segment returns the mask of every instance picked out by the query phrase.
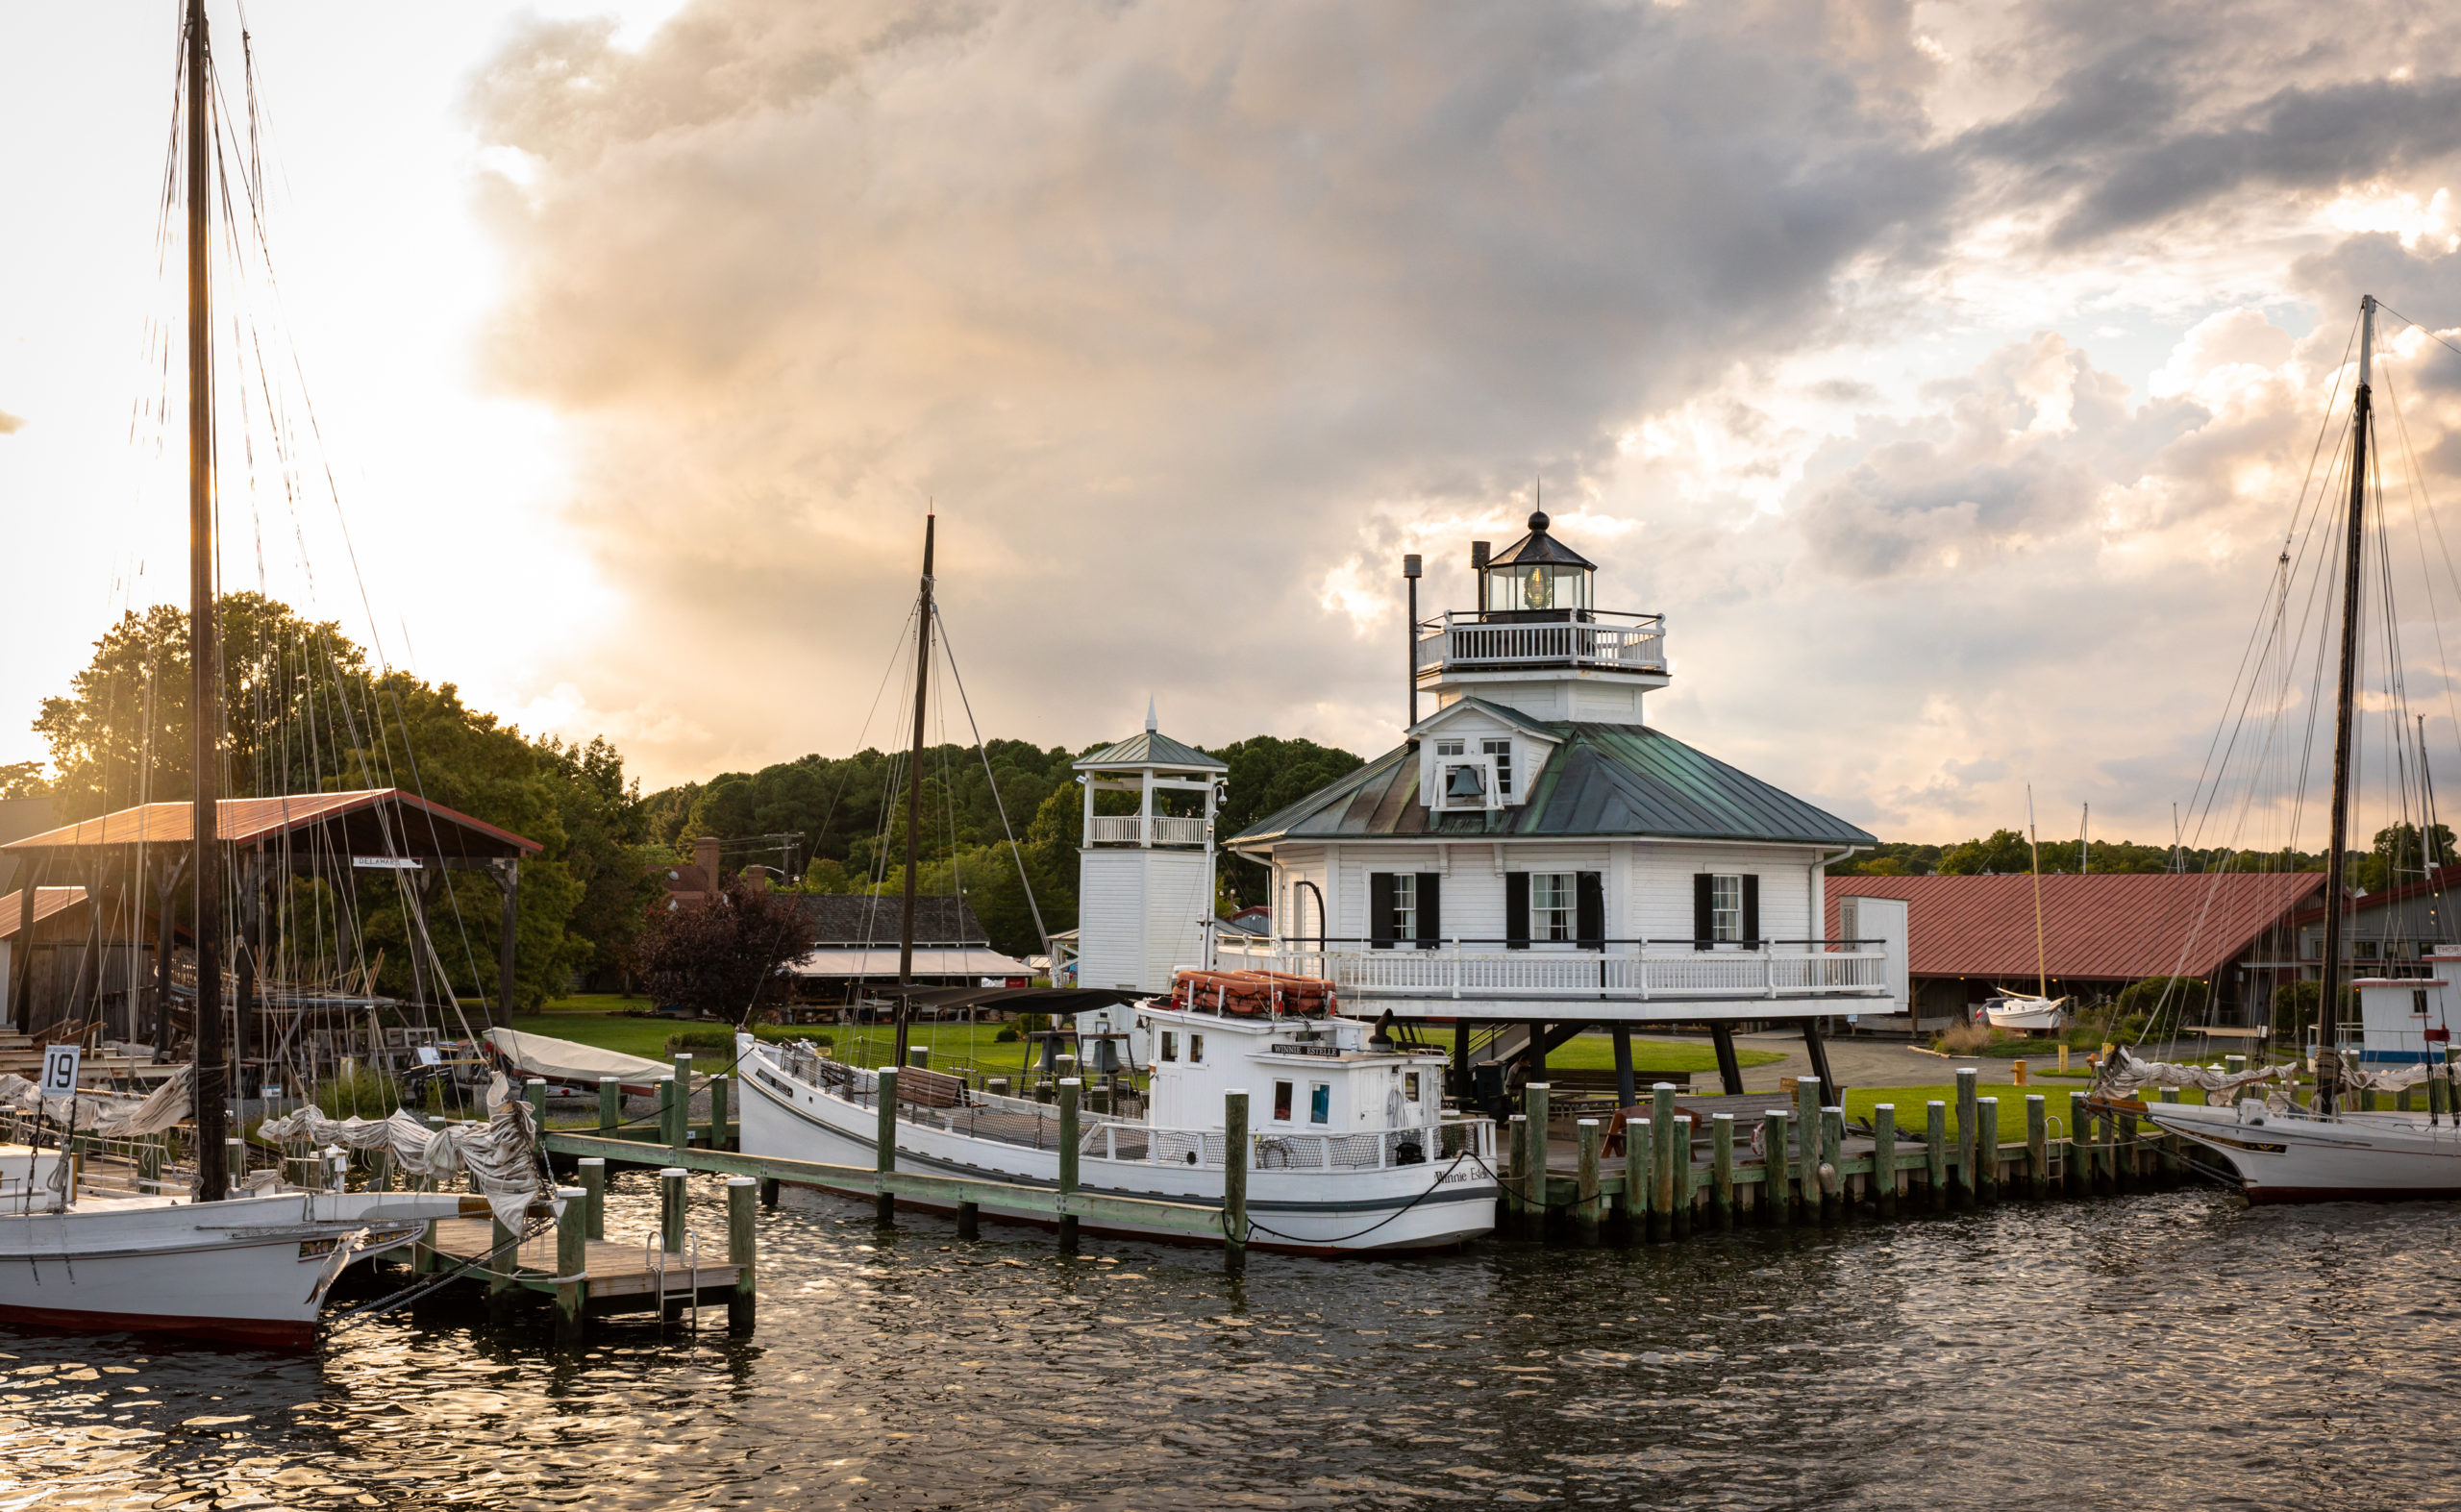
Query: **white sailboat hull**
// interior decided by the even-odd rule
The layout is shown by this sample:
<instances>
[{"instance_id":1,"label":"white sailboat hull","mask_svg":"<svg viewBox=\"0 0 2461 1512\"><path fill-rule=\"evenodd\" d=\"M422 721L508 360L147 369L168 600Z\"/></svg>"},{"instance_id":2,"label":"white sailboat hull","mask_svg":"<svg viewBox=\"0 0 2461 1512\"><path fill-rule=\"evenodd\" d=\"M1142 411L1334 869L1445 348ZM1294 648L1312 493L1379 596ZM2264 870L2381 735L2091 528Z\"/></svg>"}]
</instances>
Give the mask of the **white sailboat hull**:
<instances>
[{"instance_id":1,"label":"white sailboat hull","mask_svg":"<svg viewBox=\"0 0 2461 1512\"><path fill-rule=\"evenodd\" d=\"M1249 1174L1250 1249L1312 1253L1421 1251L1454 1247L1493 1230L1498 1186L1493 1172L1476 1153L1404 1166L1364 1170L1275 1170L1260 1164ZM873 1169L878 1110L793 1078L761 1050L746 1050L740 1147L746 1153ZM897 1131L897 1164L901 1169L1048 1188L1057 1185L1059 1153L900 1121ZM1081 1157L1080 1185L1087 1193L1216 1205L1224 1202L1221 1167L1105 1158L1089 1152ZM1083 1232L1188 1241L1186 1234L1088 1218ZM1049 1215L984 1202L982 1216L1049 1224ZM854 1196L872 1197L869 1187L813 1185ZM935 1210L942 1204L917 1202L910 1205Z\"/></svg>"},{"instance_id":2,"label":"white sailboat hull","mask_svg":"<svg viewBox=\"0 0 2461 1512\"><path fill-rule=\"evenodd\" d=\"M2008 997L1990 1001L1985 1005L1986 1018L1993 1028L2006 1030L2044 1031L2061 1029L2067 1021L2066 999L2046 999L2030 997Z\"/></svg>"},{"instance_id":3,"label":"white sailboat hull","mask_svg":"<svg viewBox=\"0 0 2461 1512\"><path fill-rule=\"evenodd\" d=\"M2461 1199L2461 1129L2449 1123L2431 1125L2425 1113L2347 1113L2328 1120L2301 1114L2270 1112L2243 1119L2238 1108L2148 1103L2145 1115L2160 1128L2185 1136L2225 1158L2240 1176L2251 1203Z\"/></svg>"},{"instance_id":4,"label":"white sailboat hull","mask_svg":"<svg viewBox=\"0 0 2461 1512\"><path fill-rule=\"evenodd\" d=\"M429 1219L458 1215L464 1201L457 1194L289 1192L207 1203L162 1199L83 1199L75 1211L0 1215L0 1322L57 1329L158 1332L294 1349L311 1342L319 1311L331 1284L350 1262L415 1239Z\"/></svg>"}]
</instances>

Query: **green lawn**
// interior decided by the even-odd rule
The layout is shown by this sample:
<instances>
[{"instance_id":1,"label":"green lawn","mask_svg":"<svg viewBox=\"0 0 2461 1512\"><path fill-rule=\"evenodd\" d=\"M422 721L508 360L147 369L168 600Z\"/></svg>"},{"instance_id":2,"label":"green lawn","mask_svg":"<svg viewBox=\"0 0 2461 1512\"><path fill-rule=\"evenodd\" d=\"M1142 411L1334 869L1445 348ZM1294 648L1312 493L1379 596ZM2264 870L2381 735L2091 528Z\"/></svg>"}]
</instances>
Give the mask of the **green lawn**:
<instances>
[{"instance_id":1,"label":"green lawn","mask_svg":"<svg viewBox=\"0 0 2461 1512\"><path fill-rule=\"evenodd\" d=\"M1846 1101L1848 1120L1869 1120L1875 1103L1893 1103L1902 1145L1909 1135L1919 1143L1926 1128L1927 1101L1937 1100L1945 1103L1950 1136L1953 1141L1959 1125L1956 1088L1954 1084L1866 1089L1849 1088ZM2068 1127L2069 1092L2084 1089L2067 1084L2021 1086L1989 1083L1978 1085L1977 1096L1998 1099L2000 1140L2005 1144L2023 1144L2026 1138L2026 1099L2029 1093L2043 1095L2054 1139L2075 1132ZM2198 1101L2201 1095L2193 1091L2181 1093L2182 1101Z\"/></svg>"},{"instance_id":2,"label":"green lawn","mask_svg":"<svg viewBox=\"0 0 2461 1512\"><path fill-rule=\"evenodd\" d=\"M1636 1038L1631 1041L1635 1074L1688 1073L1713 1073L1718 1069L1714 1048L1708 1044ZM1610 1070L1615 1067L1612 1035L1603 1033L1585 1033L1548 1053L1549 1067L1575 1070ZM1785 1055L1764 1051L1737 1048L1738 1066L1747 1069L1782 1061Z\"/></svg>"}]
</instances>

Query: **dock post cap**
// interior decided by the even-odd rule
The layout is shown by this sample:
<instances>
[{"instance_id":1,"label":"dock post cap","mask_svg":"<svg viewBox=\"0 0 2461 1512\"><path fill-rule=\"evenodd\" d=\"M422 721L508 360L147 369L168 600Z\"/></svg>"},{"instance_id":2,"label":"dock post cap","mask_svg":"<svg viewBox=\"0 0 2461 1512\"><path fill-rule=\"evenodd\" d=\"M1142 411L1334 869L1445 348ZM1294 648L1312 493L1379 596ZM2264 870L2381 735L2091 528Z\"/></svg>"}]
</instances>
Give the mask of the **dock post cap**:
<instances>
[{"instance_id":1,"label":"dock post cap","mask_svg":"<svg viewBox=\"0 0 2461 1512\"><path fill-rule=\"evenodd\" d=\"M554 1195L559 1200L570 1202L578 1202L585 1199L587 1193L581 1187L557 1187Z\"/></svg>"},{"instance_id":2,"label":"dock post cap","mask_svg":"<svg viewBox=\"0 0 2461 1512\"><path fill-rule=\"evenodd\" d=\"M1599 1120L1595 1118L1586 1117L1577 1120L1577 1127L1595 1128L1599 1126Z\"/></svg>"},{"instance_id":3,"label":"dock post cap","mask_svg":"<svg viewBox=\"0 0 2461 1512\"><path fill-rule=\"evenodd\" d=\"M667 1177L683 1178L688 1177L689 1173L685 1168L676 1167L661 1168L659 1174L662 1178Z\"/></svg>"},{"instance_id":4,"label":"dock post cap","mask_svg":"<svg viewBox=\"0 0 2461 1512\"><path fill-rule=\"evenodd\" d=\"M1225 1089L1225 1097L1249 1097L1249 1089L1242 1087Z\"/></svg>"},{"instance_id":5,"label":"dock post cap","mask_svg":"<svg viewBox=\"0 0 2461 1512\"><path fill-rule=\"evenodd\" d=\"M1824 1104L1821 1109L1824 1114L1832 1112L1842 1114L1845 1110L1843 1104Z\"/></svg>"},{"instance_id":6,"label":"dock post cap","mask_svg":"<svg viewBox=\"0 0 2461 1512\"><path fill-rule=\"evenodd\" d=\"M1945 1108L1946 1103L1942 1100L1928 1100L1927 1103L1927 1107L1941 1107Z\"/></svg>"},{"instance_id":7,"label":"dock post cap","mask_svg":"<svg viewBox=\"0 0 2461 1512\"><path fill-rule=\"evenodd\" d=\"M576 1163L582 1167L604 1167L606 1163L605 1157L588 1156L579 1158Z\"/></svg>"},{"instance_id":8,"label":"dock post cap","mask_svg":"<svg viewBox=\"0 0 2461 1512\"><path fill-rule=\"evenodd\" d=\"M2046 1101L2044 1095L2039 1093L2028 1093L2025 1100L2029 1103L2036 1103Z\"/></svg>"},{"instance_id":9,"label":"dock post cap","mask_svg":"<svg viewBox=\"0 0 2461 1512\"><path fill-rule=\"evenodd\" d=\"M525 1085L532 1086L542 1086L546 1084L545 1078L532 1077L525 1079Z\"/></svg>"},{"instance_id":10,"label":"dock post cap","mask_svg":"<svg viewBox=\"0 0 2461 1512\"><path fill-rule=\"evenodd\" d=\"M1653 1090L1667 1090L1671 1091L1681 1090L1674 1083L1662 1080L1653 1083Z\"/></svg>"},{"instance_id":11,"label":"dock post cap","mask_svg":"<svg viewBox=\"0 0 2461 1512\"><path fill-rule=\"evenodd\" d=\"M1874 1103L1875 1110L1886 1109L1893 1112L1896 1108L1893 1103Z\"/></svg>"},{"instance_id":12,"label":"dock post cap","mask_svg":"<svg viewBox=\"0 0 2461 1512\"><path fill-rule=\"evenodd\" d=\"M610 1075L605 1075L597 1078L598 1083L603 1086L609 1083L620 1081L620 1078Z\"/></svg>"},{"instance_id":13,"label":"dock post cap","mask_svg":"<svg viewBox=\"0 0 2461 1512\"><path fill-rule=\"evenodd\" d=\"M727 1178L726 1185L731 1188L758 1186L758 1178L747 1176L733 1176Z\"/></svg>"},{"instance_id":14,"label":"dock post cap","mask_svg":"<svg viewBox=\"0 0 2461 1512\"><path fill-rule=\"evenodd\" d=\"M1550 1090L1552 1083L1545 1081L1532 1081L1525 1083L1525 1089L1532 1091Z\"/></svg>"},{"instance_id":15,"label":"dock post cap","mask_svg":"<svg viewBox=\"0 0 2461 1512\"><path fill-rule=\"evenodd\" d=\"M1731 1112L1719 1112L1712 1115L1712 1121L1732 1123L1734 1116Z\"/></svg>"},{"instance_id":16,"label":"dock post cap","mask_svg":"<svg viewBox=\"0 0 2461 1512\"><path fill-rule=\"evenodd\" d=\"M1763 1117L1791 1117L1793 1112L1792 1108L1770 1108L1763 1110Z\"/></svg>"},{"instance_id":17,"label":"dock post cap","mask_svg":"<svg viewBox=\"0 0 2461 1512\"><path fill-rule=\"evenodd\" d=\"M1082 1087L1082 1078L1071 1077L1060 1078L1058 1085L1065 1087Z\"/></svg>"}]
</instances>

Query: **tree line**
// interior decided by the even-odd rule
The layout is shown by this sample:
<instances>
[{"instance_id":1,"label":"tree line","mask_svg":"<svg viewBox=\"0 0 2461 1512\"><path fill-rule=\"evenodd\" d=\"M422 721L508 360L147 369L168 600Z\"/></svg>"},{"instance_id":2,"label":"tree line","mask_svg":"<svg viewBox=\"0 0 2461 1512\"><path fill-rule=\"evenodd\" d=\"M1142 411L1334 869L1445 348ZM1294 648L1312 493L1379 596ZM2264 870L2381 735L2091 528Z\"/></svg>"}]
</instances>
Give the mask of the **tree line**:
<instances>
[{"instance_id":1,"label":"tree line","mask_svg":"<svg viewBox=\"0 0 2461 1512\"><path fill-rule=\"evenodd\" d=\"M2039 868L2044 875L2240 872L2323 872L2326 854L2287 849L2264 851L2143 845L2125 841L2066 839L2040 842ZM1949 845L1885 841L1870 851L1829 864L1830 876L2022 875L2033 870L2036 853L2022 832L2001 828L1990 834ZM2368 850L2345 853L2349 885L2370 893L2422 880L2430 868L2451 865L2455 858L2453 830L2439 822L2425 831L2406 821L2377 830Z\"/></svg>"},{"instance_id":2,"label":"tree line","mask_svg":"<svg viewBox=\"0 0 2461 1512\"><path fill-rule=\"evenodd\" d=\"M897 892L904 886L906 753L868 749L840 758L814 755L644 794L610 742L535 738L463 703L456 687L380 668L336 623L312 621L266 596L241 591L221 597L224 794L235 797L398 786L543 845L521 864L515 1007L532 1007L581 979L627 974L664 870L689 860L698 836L722 839L727 871L789 859L758 836L796 834L787 890ZM1043 934L1074 928L1082 796L1070 764L1107 741L1070 751L996 738L983 747L932 746L923 758L919 890L966 897L995 947L1018 955L1041 952ZM0 765L0 797L46 796L59 823L190 796L187 615L174 605L128 612L107 630L64 693L42 700L33 727L48 746L48 761ZM1359 756L1311 742L1258 735L1211 751L1230 768L1216 832L1224 838L1362 764ZM494 883L482 875L447 874L430 920L478 920L475 950L436 941L454 990L472 997L493 994ZM410 913L394 878L356 878L356 927L383 992L410 991ZM1265 870L1225 855L1219 903L1225 910L1264 899ZM303 922L330 918L338 903L321 879L299 880L288 915ZM1132 796L1103 793L1099 812L1133 812ZM1196 794L1169 793L1164 811L1194 812Z\"/></svg>"}]
</instances>

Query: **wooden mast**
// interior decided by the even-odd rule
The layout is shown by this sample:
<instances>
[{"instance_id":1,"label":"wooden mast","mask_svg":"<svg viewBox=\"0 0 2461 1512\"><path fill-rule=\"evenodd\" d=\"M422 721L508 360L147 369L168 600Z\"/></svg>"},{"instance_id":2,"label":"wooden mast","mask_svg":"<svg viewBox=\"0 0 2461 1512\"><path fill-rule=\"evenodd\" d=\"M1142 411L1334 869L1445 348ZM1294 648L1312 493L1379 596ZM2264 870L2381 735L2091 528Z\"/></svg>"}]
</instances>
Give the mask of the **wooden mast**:
<instances>
[{"instance_id":1,"label":"wooden mast","mask_svg":"<svg viewBox=\"0 0 2461 1512\"><path fill-rule=\"evenodd\" d=\"M2042 911L2039 862L2039 845L2029 783L2027 784L2028 831L2034 911L2037 937L2038 997L2048 1000L2047 959Z\"/></svg>"},{"instance_id":2,"label":"wooden mast","mask_svg":"<svg viewBox=\"0 0 2461 1512\"><path fill-rule=\"evenodd\" d=\"M2336 1044L2342 956L2345 879L2364 536L2364 508L2371 406L2373 319L2377 302L2373 295L2362 297L2359 373L2355 391L2347 548L2343 591L2329 838L2326 870L2326 908L2320 977L2317 1112L2329 1115L2336 1110L2340 1064Z\"/></svg>"},{"instance_id":3,"label":"wooden mast","mask_svg":"<svg viewBox=\"0 0 2461 1512\"><path fill-rule=\"evenodd\" d=\"M903 1067L907 1057L911 1010L913 952L915 943L922 778L933 601L933 559L935 516L928 512L920 591L915 659L914 715L907 776L907 831L900 939L899 992L896 1005L893 1065Z\"/></svg>"},{"instance_id":4,"label":"wooden mast","mask_svg":"<svg viewBox=\"0 0 2461 1512\"><path fill-rule=\"evenodd\" d=\"M214 503L210 311L211 148L208 26L203 0L187 0L186 24L186 207L191 569L190 607L193 932L196 969L193 1093L199 1200L220 1201L231 1184L225 1141L227 1082L220 986L220 870L216 838L220 720L214 559Z\"/></svg>"}]
</instances>

